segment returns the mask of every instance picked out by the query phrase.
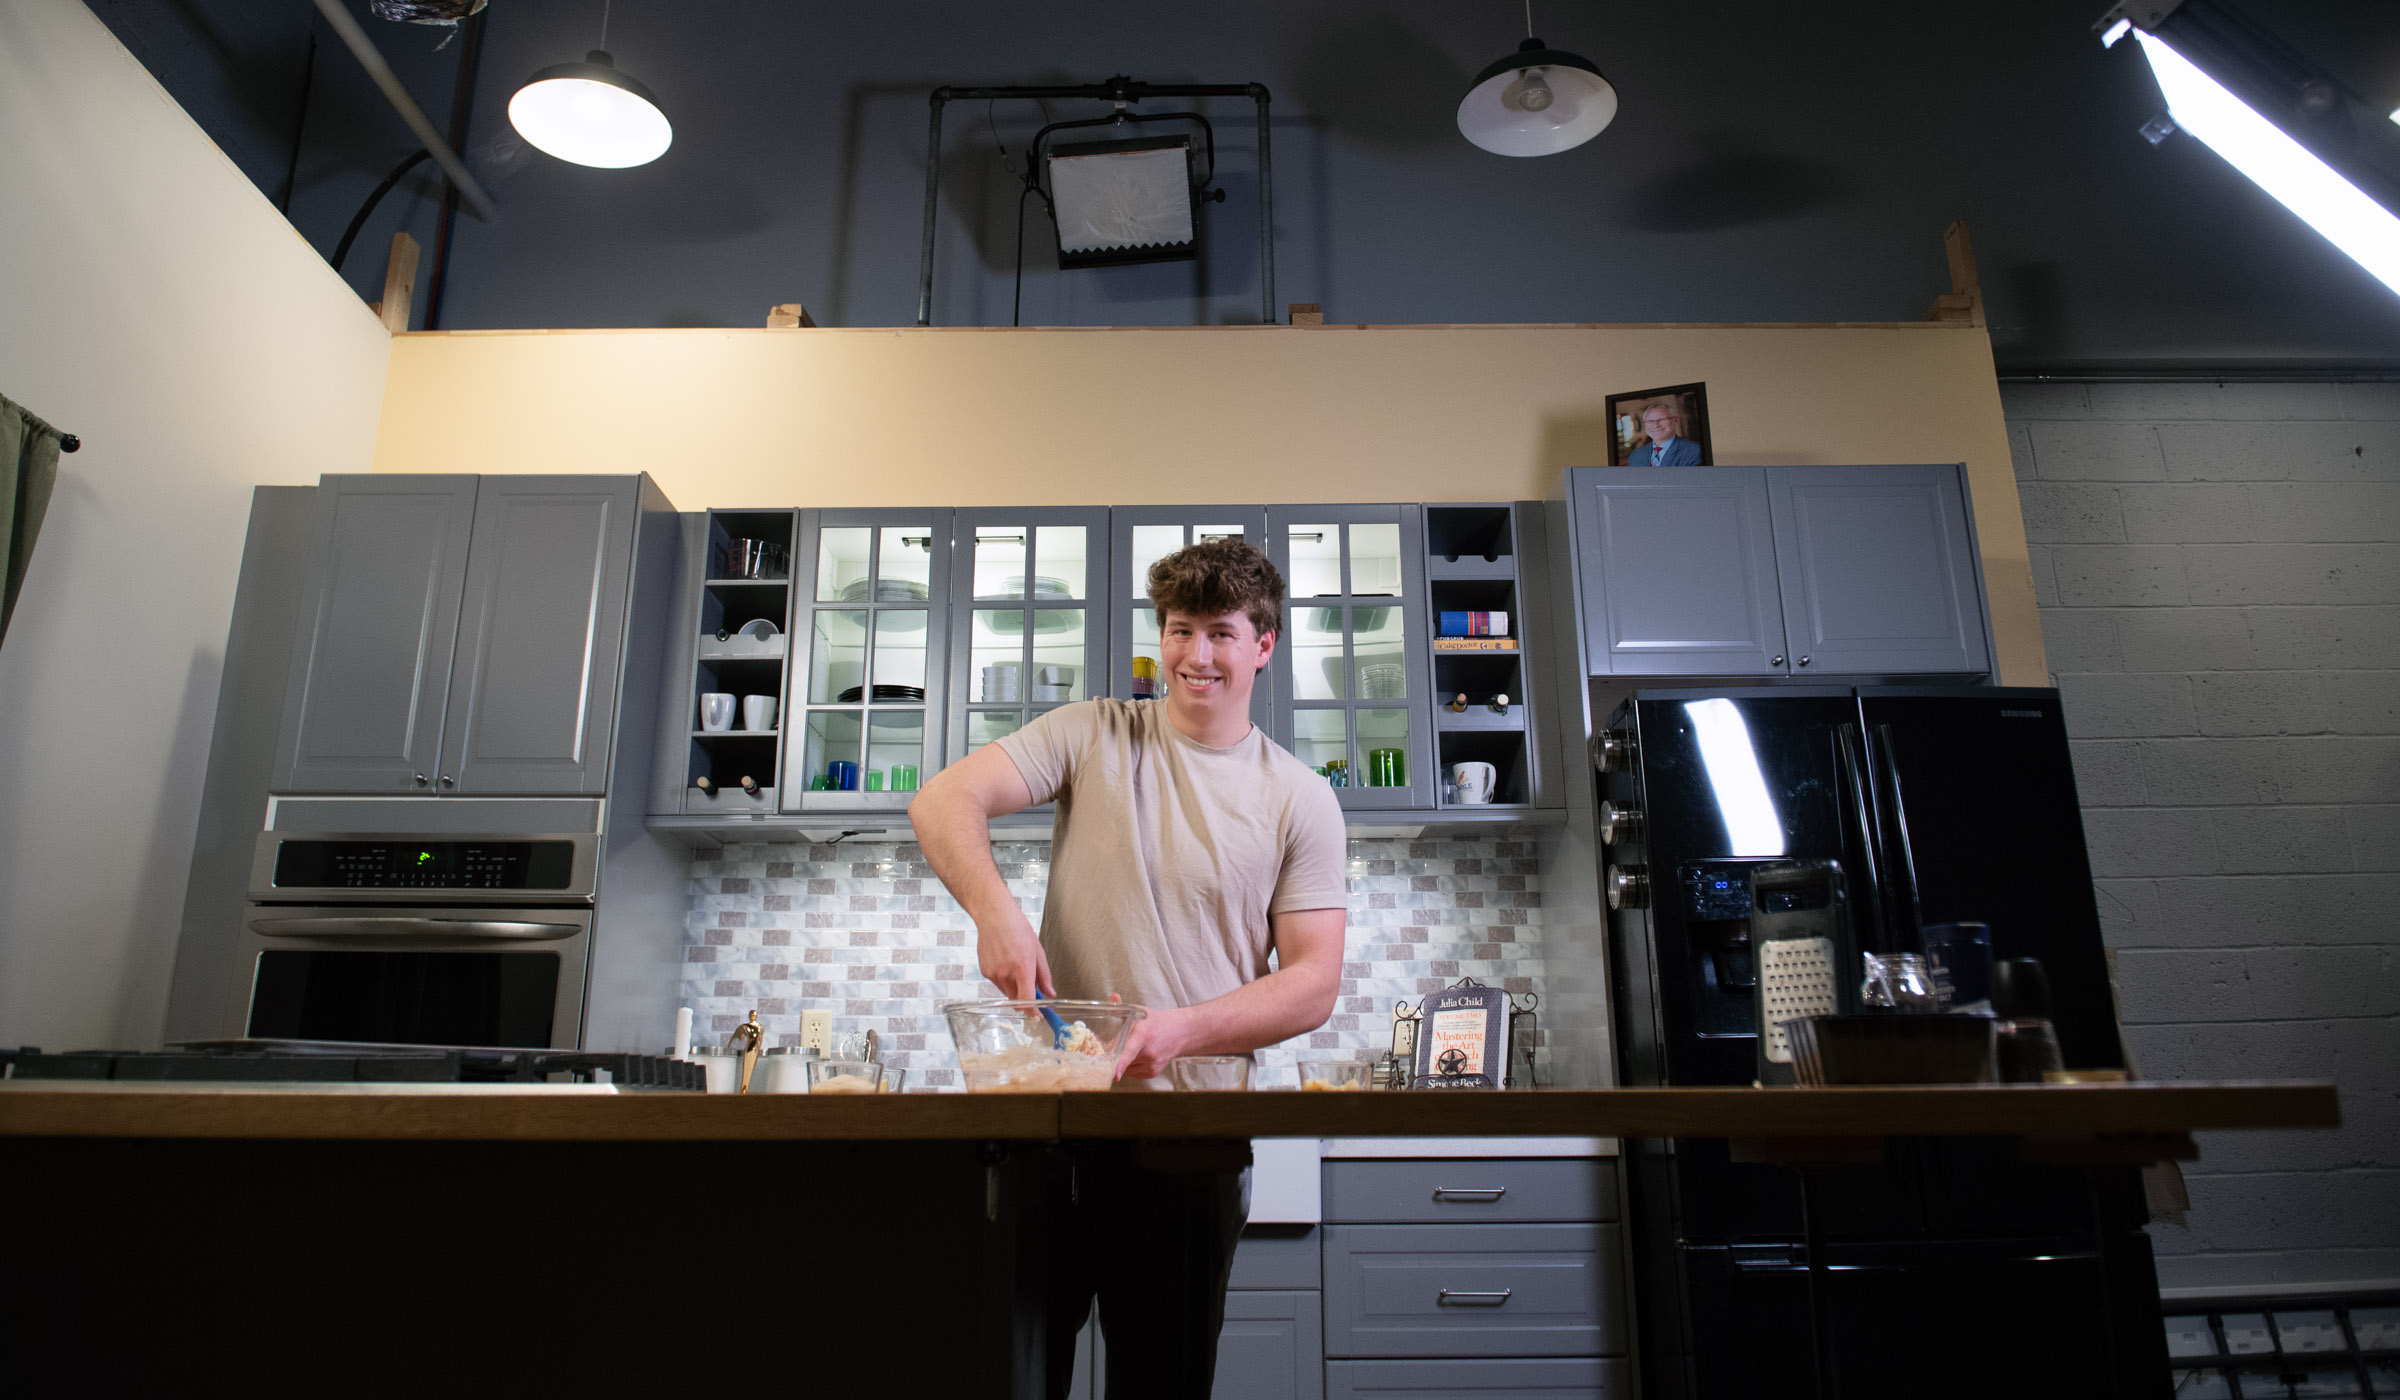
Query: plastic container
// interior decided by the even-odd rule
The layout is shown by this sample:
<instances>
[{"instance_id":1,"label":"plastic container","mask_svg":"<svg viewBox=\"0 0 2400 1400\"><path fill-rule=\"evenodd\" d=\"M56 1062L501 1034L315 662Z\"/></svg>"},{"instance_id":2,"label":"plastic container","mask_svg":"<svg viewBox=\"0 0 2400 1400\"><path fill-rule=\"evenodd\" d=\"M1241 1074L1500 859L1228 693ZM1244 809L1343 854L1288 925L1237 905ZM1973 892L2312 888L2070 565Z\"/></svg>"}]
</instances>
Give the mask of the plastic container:
<instances>
[{"instance_id":1,"label":"plastic container","mask_svg":"<svg viewBox=\"0 0 2400 1400\"><path fill-rule=\"evenodd\" d=\"M1995 1083L1996 1079L1994 1021L1973 1015L1900 1015L1888 1014L1807 1016L1784 1023L1793 1047L1795 1078L1803 1086Z\"/></svg>"},{"instance_id":2,"label":"plastic container","mask_svg":"<svg viewBox=\"0 0 2400 1400\"><path fill-rule=\"evenodd\" d=\"M1110 1089L1130 1030L1147 1012L1130 1004L1066 1000L953 1002L943 1007L968 1091L1039 1093ZM1062 1048L1042 1012L1045 1008L1056 1013L1069 1028L1070 1042Z\"/></svg>"}]
</instances>

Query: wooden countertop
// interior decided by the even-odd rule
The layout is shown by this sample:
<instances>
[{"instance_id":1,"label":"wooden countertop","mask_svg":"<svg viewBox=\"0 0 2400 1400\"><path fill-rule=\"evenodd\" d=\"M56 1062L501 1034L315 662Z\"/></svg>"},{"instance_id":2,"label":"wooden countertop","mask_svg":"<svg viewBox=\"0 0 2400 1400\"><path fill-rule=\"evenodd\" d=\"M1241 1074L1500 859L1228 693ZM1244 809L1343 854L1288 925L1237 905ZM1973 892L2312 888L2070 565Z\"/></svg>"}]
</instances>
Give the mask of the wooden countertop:
<instances>
[{"instance_id":1,"label":"wooden countertop","mask_svg":"<svg viewBox=\"0 0 2400 1400\"><path fill-rule=\"evenodd\" d=\"M2334 1085L2321 1082L2211 1082L1810 1089L1710 1088L1448 1092L995 1095L929 1094L853 1098L594 1092L574 1086L483 1086L430 1090L422 1086L200 1085L22 1080L0 1083L0 1137L72 1137L524 1141L835 1141L1548 1135L1780 1139L1933 1136L2118 1137L2236 1129L2327 1128L2341 1122Z\"/></svg>"}]
</instances>

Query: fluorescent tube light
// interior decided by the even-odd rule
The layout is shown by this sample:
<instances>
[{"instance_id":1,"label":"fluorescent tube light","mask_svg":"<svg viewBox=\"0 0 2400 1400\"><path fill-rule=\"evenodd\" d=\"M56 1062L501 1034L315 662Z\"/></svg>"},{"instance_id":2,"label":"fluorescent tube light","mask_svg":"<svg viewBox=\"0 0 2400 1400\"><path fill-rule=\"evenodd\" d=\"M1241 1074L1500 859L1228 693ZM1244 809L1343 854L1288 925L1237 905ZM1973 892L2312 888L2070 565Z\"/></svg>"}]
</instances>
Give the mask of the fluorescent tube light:
<instances>
[{"instance_id":1,"label":"fluorescent tube light","mask_svg":"<svg viewBox=\"0 0 2400 1400\"><path fill-rule=\"evenodd\" d=\"M2400 292L2400 217L2383 207L2201 70L2160 37L2138 28L2133 31L2158 81L2175 124L2201 140L2395 292Z\"/></svg>"},{"instance_id":2,"label":"fluorescent tube light","mask_svg":"<svg viewBox=\"0 0 2400 1400\"><path fill-rule=\"evenodd\" d=\"M1719 698L1686 703L1686 711L1694 727L1707 777L1731 843L1729 854L1742 857L1778 857L1786 853L1783 827L1768 791L1745 720L1733 700Z\"/></svg>"}]
</instances>

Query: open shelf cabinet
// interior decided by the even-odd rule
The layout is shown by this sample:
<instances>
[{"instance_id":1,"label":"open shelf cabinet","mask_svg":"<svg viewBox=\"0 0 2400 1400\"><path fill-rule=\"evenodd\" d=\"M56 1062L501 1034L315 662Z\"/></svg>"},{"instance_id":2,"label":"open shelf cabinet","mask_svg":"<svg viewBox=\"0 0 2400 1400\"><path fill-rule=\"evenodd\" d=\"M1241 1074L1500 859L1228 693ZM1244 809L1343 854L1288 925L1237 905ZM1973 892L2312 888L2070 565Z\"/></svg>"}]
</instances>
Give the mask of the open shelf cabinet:
<instances>
[{"instance_id":1,"label":"open shelf cabinet","mask_svg":"<svg viewBox=\"0 0 2400 1400\"><path fill-rule=\"evenodd\" d=\"M708 511L702 556L686 565L701 572L690 710L679 720L689 739L681 809L688 814L771 813L777 808L782 757L782 708L792 615L791 562L794 556L796 513L788 508ZM726 727L711 727L706 720L709 695L732 696L732 714ZM757 715L761 726L750 728L751 711L763 708L777 713Z\"/></svg>"}]
</instances>

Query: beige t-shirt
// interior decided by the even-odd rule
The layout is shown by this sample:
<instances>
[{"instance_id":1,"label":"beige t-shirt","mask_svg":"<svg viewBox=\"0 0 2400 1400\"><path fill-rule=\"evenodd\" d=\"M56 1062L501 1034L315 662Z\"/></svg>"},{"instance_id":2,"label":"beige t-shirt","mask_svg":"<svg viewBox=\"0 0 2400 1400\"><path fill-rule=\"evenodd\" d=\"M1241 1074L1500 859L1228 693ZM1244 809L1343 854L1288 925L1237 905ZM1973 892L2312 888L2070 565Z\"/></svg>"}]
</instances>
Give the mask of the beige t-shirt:
<instances>
[{"instance_id":1,"label":"beige t-shirt","mask_svg":"<svg viewBox=\"0 0 2400 1400\"><path fill-rule=\"evenodd\" d=\"M1186 1007L1223 995L1269 972L1270 914L1347 906L1344 827L1338 802L1326 781L1255 728L1231 748L1208 748L1183 735L1168 719L1166 701L1102 699L1060 707L996 742L1020 770L1035 804L1056 800L1057 820L1040 939L1061 997L1104 1000L1112 993L1142 1005Z\"/></svg>"}]
</instances>

